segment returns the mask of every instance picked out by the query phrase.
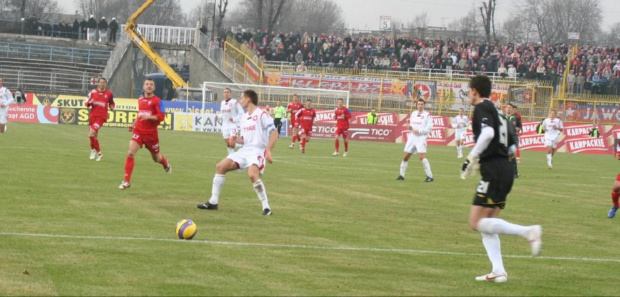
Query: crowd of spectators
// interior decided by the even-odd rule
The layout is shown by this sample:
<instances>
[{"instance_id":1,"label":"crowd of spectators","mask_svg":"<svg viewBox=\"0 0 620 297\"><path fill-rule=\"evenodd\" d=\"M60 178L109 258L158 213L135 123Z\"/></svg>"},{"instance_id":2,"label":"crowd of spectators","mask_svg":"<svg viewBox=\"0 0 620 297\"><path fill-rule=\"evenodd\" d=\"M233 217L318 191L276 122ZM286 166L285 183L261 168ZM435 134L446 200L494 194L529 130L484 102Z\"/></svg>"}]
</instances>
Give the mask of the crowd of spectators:
<instances>
[{"instance_id":1,"label":"crowd of spectators","mask_svg":"<svg viewBox=\"0 0 620 297\"><path fill-rule=\"evenodd\" d=\"M29 18L24 20L24 34L77 39L88 39L89 28L91 33L94 32L100 36L110 36L105 41L116 42L116 35L118 31L119 25L115 17L108 23L104 16L98 22L92 14L87 21L85 17L79 22L77 18L72 22L61 21L56 23L41 21L34 15Z\"/></svg>"},{"instance_id":2,"label":"crowd of spectators","mask_svg":"<svg viewBox=\"0 0 620 297\"><path fill-rule=\"evenodd\" d=\"M346 35L307 33L281 33L238 29L234 32L230 30L220 35L234 37L239 43L245 43L257 53L265 62L286 62L296 65L297 71L304 71L309 66L352 68L354 71L361 68L399 71L428 71L460 73L466 74L483 73L505 77L549 80L556 90L561 81L567 62L571 46L566 44L557 44L553 45L536 43L519 44L507 43L498 44L481 41L464 41L449 39L417 39L410 36L395 36L364 34ZM620 77L620 57L619 48L588 45L580 45L575 58L571 60L571 74L568 79L570 92L611 93L611 85L616 85L616 79Z\"/></svg>"}]
</instances>

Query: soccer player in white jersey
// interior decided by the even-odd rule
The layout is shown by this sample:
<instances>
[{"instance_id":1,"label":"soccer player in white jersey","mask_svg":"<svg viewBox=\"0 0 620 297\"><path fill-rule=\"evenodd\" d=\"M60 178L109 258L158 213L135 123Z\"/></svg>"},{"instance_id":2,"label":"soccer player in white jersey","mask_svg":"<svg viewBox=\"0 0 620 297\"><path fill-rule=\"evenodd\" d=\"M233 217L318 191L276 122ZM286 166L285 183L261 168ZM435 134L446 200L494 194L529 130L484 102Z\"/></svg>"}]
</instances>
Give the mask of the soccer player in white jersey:
<instances>
[{"instance_id":1,"label":"soccer player in white jersey","mask_svg":"<svg viewBox=\"0 0 620 297\"><path fill-rule=\"evenodd\" d=\"M457 152L457 158L463 158L462 146L466 136L467 128L471 123L468 117L464 115L464 109L460 107L459 111L459 115L454 117L452 121L452 126L455 130L455 137Z\"/></svg>"},{"instance_id":2,"label":"soccer player in white jersey","mask_svg":"<svg viewBox=\"0 0 620 297\"><path fill-rule=\"evenodd\" d=\"M278 138L277 130L273 122L273 118L266 112L257 107L258 101L258 96L254 90L247 90L242 93L241 105L248 111L242 115L241 124L241 129L242 137L232 136L229 141L229 146L234 146L235 143L244 144L240 150L229 155L218 163L216 167L216 172L213 181L211 198L207 202L197 205L198 209L218 210L219 197L221 189L225 181L225 174L230 171L237 170L241 171L247 169L250 180L257 195L262 204L263 211L262 215L271 215L272 211L269 205L266 190L264 185L260 178L264 171L265 161L272 163L272 151Z\"/></svg>"},{"instance_id":3,"label":"soccer player in white jersey","mask_svg":"<svg viewBox=\"0 0 620 297\"><path fill-rule=\"evenodd\" d=\"M229 140L232 136L236 136L238 127L241 117L244 113L243 109L238 100L231 98L231 91L229 88L225 88L223 92L224 96L224 99L221 103L220 111L221 115L222 123L222 131L223 137L227 147L228 154L234 153L235 145L233 141L232 147ZM217 114L215 117L215 122L219 118Z\"/></svg>"},{"instance_id":4,"label":"soccer player in white jersey","mask_svg":"<svg viewBox=\"0 0 620 297\"><path fill-rule=\"evenodd\" d=\"M432 117L429 112L424 110L425 102L423 99L418 99L417 104L417 110L411 113L409 122L406 126L409 130L407 142L404 149L405 153L400 168L400 174L397 180L404 180L404 179L408 165L408 160L412 154L416 153L423 165L423 167L427 176L424 182L430 182L434 181L429 161L426 159L427 141L427 135L432 131L433 125Z\"/></svg>"},{"instance_id":5,"label":"soccer player in white jersey","mask_svg":"<svg viewBox=\"0 0 620 297\"><path fill-rule=\"evenodd\" d=\"M0 133L5 133L7 130L7 126L8 106L12 103L14 103L14 99L9 89L3 86L3 79L4 78L0 77Z\"/></svg>"},{"instance_id":6,"label":"soccer player in white jersey","mask_svg":"<svg viewBox=\"0 0 620 297\"><path fill-rule=\"evenodd\" d=\"M563 131L563 124L561 120L556 117L556 111L552 110L550 114L549 118L545 119L542 124L544 133L545 145L547 149L547 160L548 168L551 169L553 165L552 159L554 154L556 151L557 142L561 132Z\"/></svg>"}]
</instances>

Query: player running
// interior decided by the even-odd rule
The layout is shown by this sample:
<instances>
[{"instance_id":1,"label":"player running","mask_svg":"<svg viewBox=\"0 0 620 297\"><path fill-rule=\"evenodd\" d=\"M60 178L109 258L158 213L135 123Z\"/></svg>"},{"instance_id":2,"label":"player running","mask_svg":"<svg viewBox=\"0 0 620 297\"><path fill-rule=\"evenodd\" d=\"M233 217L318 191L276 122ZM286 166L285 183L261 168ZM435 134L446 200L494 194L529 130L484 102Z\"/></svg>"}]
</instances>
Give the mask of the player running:
<instances>
[{"instance_id":1,"label":"player running","mask_svg":"<svg viewBox=\"0 0 620 297\"><path fill-rule=\"evenodd\" d=\"M231 148L229 139L235 135L236 135L238 126L242 116L244 112L242 107L236 99L231 98L231 91L229 88L225 88L223 92L224 95L224 99L221 103L220 111L221 115L215 114L215 122L221 116L222 122L222 134L227 147L228 154L234 153L235 146L234 142Z\"/></svg>"},{"instance_id":2,"label":"player running","mask_svg":"<svg viewBox=\"0 0 620 297\"><path fill-rule=\"evenodd\" d=\"M552 110L549 117L543 121L542 126L544 132L545 146L547 149L547 164L549 169L552 169L553 164L552 160L555 153L558 140L560 134L563 130L563 124L561 120L556 117L556 111Z\"/></svg>"},{"instance_id":3,"label":"player running","mask_svg":"<svg viewBox=\"0 0 620 297\"><path fill-rule=\"evenodd\" d=\"M299 137L301 137L301 146L302 154L306 153L305 152L306 143L310 140L312 132L313 123L316 116L316 112L311 106L312 101L308 99L306 102L305 107L299 110L296 115L296 120L298 121L299 131Z\"/></svg>"},{"instance_id":4,"label":"player running","mask_svg":"<svg viewBox=\"0 0 620 297\"><path fill-rule=\"evenodd\" d=\"M101 161L103 155L100 148L98 137L98 131L108 119L108 109L113 111L115 106L113 93L107 89L107 80L104 78L98 78L98 87L89 92L85 104L86 107L91 108L89 116L89 134L91 151L90 156L91 160L96 158L96 162Z\"/></svg>"},{"instance_id":5,"label":"player running","mask_svg":"<svg viewBox=\"0 0 620 297\"><path fill-rule=\"evenodd\" d=\"M290 121L289 128L292 129L292 141L289 147L289 148L293 149L294 147L295 141L298 140L301 142L301 139L298 134L298 127L299 125L296 118L296 114L300 111L299 110L303 108L303 104L299 101L298 96L299 95L295 94L293 96L292 103L289 104L287 109L287 113L290 114Z\"/></svg>"},{"instance_id":6,"label":"player running","mask_svg":"<svg viewBox=\"0 0 620 297\"><path fill-rule=\"evenodd\" d=\"M164 120L165 116L162 100L153 94L155 87L154 79L146 78L143 85L144 95L138 99L138 116L133 125L129 127L129 131L133 133L129 145L129 149L125 165L125 177L122 183L120 184L119 189L126 189L130 187L130 183L132 172L134 168L135 158L135 154L145 145L151 154L153 161L162 165L166 173L171 173L171 166L167 159L161 154L157 128L160 122Z\"/></svg>"},{"instance_id":7,"label":"player running","mask_svg":"<svg viewBox=\"0 0 620 297\"><path fill-rule=\"evenodd\" d=\"M618 174L615 182L612 188L611 196L613 205L612 206L608 213L608 218L613 218L615 215L617 211L620 206L619 200L620 196L620 174ZM616 147L615 158L620 161L620 149L619 151Z\"/></svg>"},{"instance_id":8,"label":"player running","mask_svg":"<svg viewBox=\"0 0 620 297\"><path fill-rule=\"evenodd\" d=\"M241 99L241 105L246 109L246 113L242 115L241 126L242 137L231 136L230 142L234 145L234 142L244 145L240 150L229 155L218 163L216 167L216 172L213 180L211 197L207 202L197 205L198 209L218 210L219 197L222 187L225 181L225 176L227 172L235 170L248 170L248 175L253 185L254 190L262 204L263 211L262 215L273 215L269 205L265 187L260 177L264 173L265 161L272 163L272 151L278 138L278 134L272 119L269 114L257 107L258 103L258 96L254 90L247 90L243 92Z\"/></svg>"},{"instance_id":9,"label":"player running","mask_svg":"<svg viewBox=\"0 0 620 297\"><path fill-rule=\"evenodd\" d=\"M451 125L455 130L455 137L457 153L457 158L463 158L463 153L462 148L464 143L467 132L467 128L471 123L468 117L464 113L464 109L460 107L458 115L454 117Z\"/></svg>"},{"instance_id":10,"label":"player running","mask_svg":"<svg viewBox=\"0 0 620 297\"><path fill-rule=\"evenodd\" d=\"M337 122L336 125L337 128L335 134L335 151L332 156L339 156L339 136L342 135L344 146L344 150L343 157L346 157L348 152L348 142L347 137L349 126L349 120L351 117L351 113L349 109L344 106L344 99L338 99L337 102L338 106L335 110L335 118Z\"/></svg>"}]
</instances>

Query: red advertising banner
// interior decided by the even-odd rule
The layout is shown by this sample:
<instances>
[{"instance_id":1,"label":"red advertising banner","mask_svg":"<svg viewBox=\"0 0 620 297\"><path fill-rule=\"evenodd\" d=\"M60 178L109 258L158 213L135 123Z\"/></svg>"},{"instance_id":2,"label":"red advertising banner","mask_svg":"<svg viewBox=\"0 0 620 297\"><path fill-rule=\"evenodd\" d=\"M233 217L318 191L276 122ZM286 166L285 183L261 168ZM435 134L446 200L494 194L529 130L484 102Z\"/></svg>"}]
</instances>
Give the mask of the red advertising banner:
<instances>
[{"instance_id":1,"label":"red advertising banner","mask_svg":"<svg viewBox=\"0 0 620 297\"><path fill-rule=\"evenodd\" d=\"M383 78L376 78L349 76L310 74L308 73L294 73L276 72L264 71L264 79L266 84L276 86L287 86L299 88L319 88L333 90L340 90L351 91L352 93L379 94L403 95L407 94L407 86L412 82L404 80Z\"/></svg>"},{"instance_id":2,"label":"red advertising banner","mask_svg":"<svg viewBox=\"0 0 620 297\"><path fill-rule=\"evenodd\" d=\"M396 137L395 128L394 126L371 125L351 124L348 133L348 140L366 141L395 142ZM312 138L325 138L332 139L336 130L336 125L324 122L314 122Z\"/></svg>"},{"instance_id":3,"label":"red advertising banner","mask_svg":"<svg viewBox=\"0 0 620 297\"><path fill-rule=\"evenodd\" d=\"M15 104L10 104L8 110L7 119L8 121L19 122L35 123L48 124L57 124L59 116L59 109L56 107L45 106L39 105Z\"/></svg>"}]
</instances>

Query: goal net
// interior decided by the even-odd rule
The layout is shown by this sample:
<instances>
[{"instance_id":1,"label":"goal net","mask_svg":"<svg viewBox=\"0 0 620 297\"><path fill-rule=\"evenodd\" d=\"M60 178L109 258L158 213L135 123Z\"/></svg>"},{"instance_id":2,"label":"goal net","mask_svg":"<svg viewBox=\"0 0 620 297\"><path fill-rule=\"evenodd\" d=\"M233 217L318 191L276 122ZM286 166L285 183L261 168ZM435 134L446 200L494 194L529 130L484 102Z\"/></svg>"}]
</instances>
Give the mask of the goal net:
<instances>
[{"instance_id":1,"label":"goal net","mask_svg":"<svg viewBox=\"0 0 620 297\"><path fill-rule=\"evenodd\" d=\"M312 101L312 107L316 109L332 109L336 107L338 99L344 99L345 106L349 107L350 91L344 91L309 88L301 88L274 86L245 84L234 83L204 82L202 85L204 104L221 102L224 98L223 91L227 88L231 90L232 98L239 99L243 91L249 89L254 90L258 95L258 105L264 108L268 106L275 107L279 101L285 108L292 100L294 94L298 95L299 101L304 105L307 99Z\"/></svg>"}]
</instances>

